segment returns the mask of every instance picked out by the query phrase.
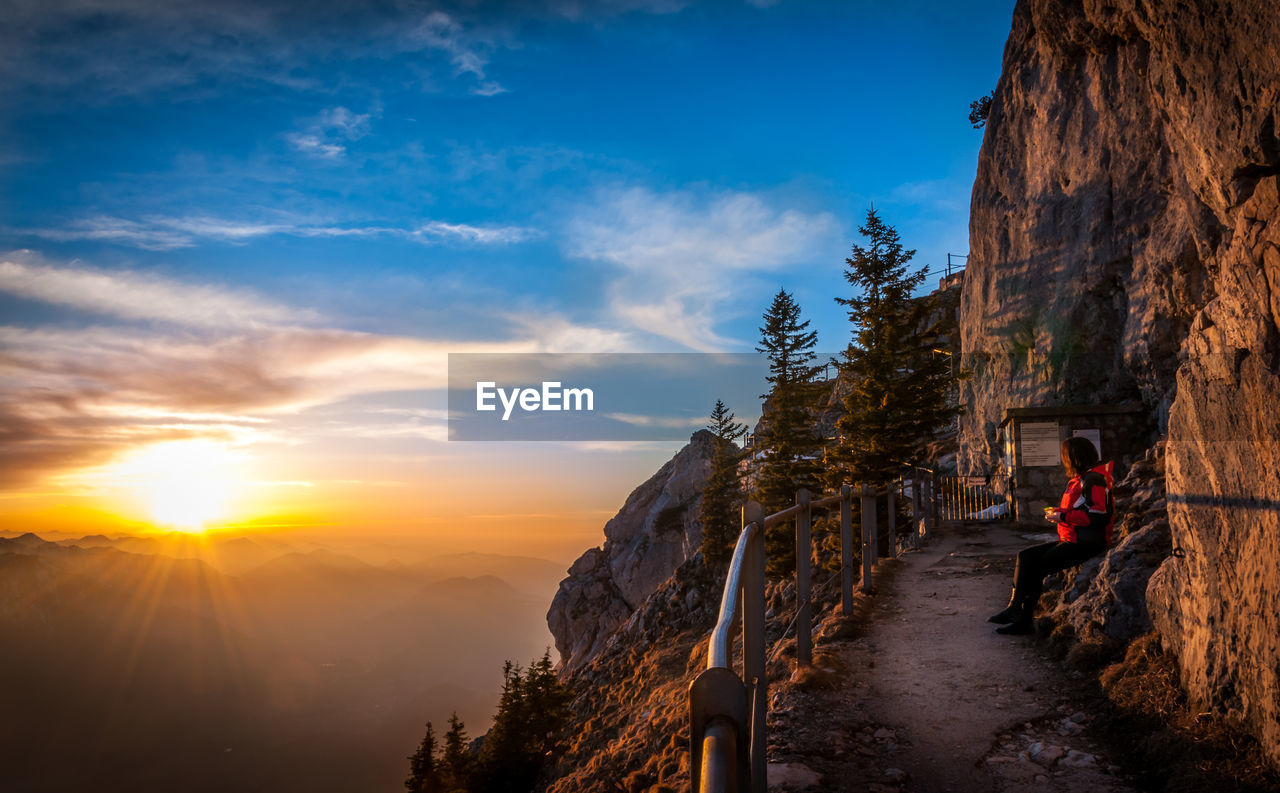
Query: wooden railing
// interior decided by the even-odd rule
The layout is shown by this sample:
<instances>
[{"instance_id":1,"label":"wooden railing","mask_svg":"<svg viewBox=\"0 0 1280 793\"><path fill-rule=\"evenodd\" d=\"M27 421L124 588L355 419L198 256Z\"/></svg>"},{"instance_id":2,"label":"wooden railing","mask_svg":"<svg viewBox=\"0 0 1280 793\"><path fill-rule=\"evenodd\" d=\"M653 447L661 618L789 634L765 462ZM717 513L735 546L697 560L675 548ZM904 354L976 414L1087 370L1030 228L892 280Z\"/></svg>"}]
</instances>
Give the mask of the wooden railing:
<instances>
[{"instance_id":1,"label":"wooden railing","mask_svg":"<svg viewBox=\"0 0 1280 793\"><path fill-rule=\"evenodd\" d=\"M839 493L814 500L806 489L798 491L795 505L766 516L757 502L749 502L742 508L742 528L727 572L718 619L709 641L707 667L690 686L690 772L692 793L763 793L766 789L766 720L768 693L765 647L765 532L768 527L796 519L796 656L798 664L812 664L811 543L812 511L838 507L840 512L841 610L846 617L853 612L853 579L852 500L856 489L844 484ZM896 498L901 495L911 498L912 527L907 541L916 548L938 523L937 479L929 469L914 468L910 477L878 491L863 483L856 490L861 505L860 552L861 558L860 591L870 594L875 561L897 555ZM740 613L743 639L741 676L733 670L732 653L736 620ZM883 527L877 525L877 498L888 499L887 521Z\"/></svg>"}]
</instances>

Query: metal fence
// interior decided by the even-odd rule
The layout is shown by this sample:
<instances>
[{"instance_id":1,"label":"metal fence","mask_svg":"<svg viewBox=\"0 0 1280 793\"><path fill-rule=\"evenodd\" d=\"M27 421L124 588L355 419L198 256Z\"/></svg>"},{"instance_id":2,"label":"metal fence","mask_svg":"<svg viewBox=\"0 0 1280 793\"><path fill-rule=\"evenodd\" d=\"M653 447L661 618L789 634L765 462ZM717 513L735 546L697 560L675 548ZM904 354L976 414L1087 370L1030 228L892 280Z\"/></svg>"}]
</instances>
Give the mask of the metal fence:
<instances>
[{"instance_id":1,"label":"metal fence","mask_svg":"<svg viewBox=\"0 0 1280 793\"><path fill-rule=\"evenodd\" d=\"M840 510L841 610L846 615L852 614L853 574L852 499L860 498L861 591L870 594L874 562L896 554L896 499L910 498L912 523L907 542L917 548L938 522L937 477L926 469L913 469L909 478L877 491L864 484L856 489L845 484L837 494L813 500L807 490L798 491L795 505L767 516L758 502L747 502L742 511L742 527L727 574L717 623L709 640L708 666L690 685L690 770L692 793L766 793L766 719L768 696L765 645L765 528L796 519L796 662L812 663L811 542L812 511L819 508ZM733 670L732 653L737 616L741 615L742 645L741 676ZM886 498L888 519L885 526L877 526L877 499Z\"/></svg>"},{"instance_id":2,"label":"metal fence","mask_svg":"<svg viewBox=\"0 0 1280 793\"><path fill-rule=\"evenodd\" d=\"M1011 516L1007 496L1007 477L941 476L938 481L940 518L946 522L1008 520Z\"/></svg>"}]
</instances>

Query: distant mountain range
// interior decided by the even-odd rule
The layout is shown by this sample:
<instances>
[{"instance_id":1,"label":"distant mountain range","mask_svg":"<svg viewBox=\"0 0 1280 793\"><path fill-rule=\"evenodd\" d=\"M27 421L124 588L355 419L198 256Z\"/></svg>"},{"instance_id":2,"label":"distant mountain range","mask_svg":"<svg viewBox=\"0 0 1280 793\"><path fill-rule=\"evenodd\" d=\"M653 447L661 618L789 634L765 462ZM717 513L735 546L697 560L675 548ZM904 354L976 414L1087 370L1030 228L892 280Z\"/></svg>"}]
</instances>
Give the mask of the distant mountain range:
<instances>
[{"instance_id":1,"label":"distant mountain range","mask_svg":"<svg viewBox=\"0 0 1280 793\"><path fill-rule=\"evenodd\" d=\"M455 708L475 736L493 715L504 660L526 664L551 644L544 609L564 569L546 560L488 554L456 554L383 567L322 548L242 537L199 543L183 537L109 537L99 534L51 542L30 533L0 539L0 703L0 761L6 791L281 791L393 791L400 788L407 756L415 748L427 719L441 726Z\"/></svg>"}]
</instances>

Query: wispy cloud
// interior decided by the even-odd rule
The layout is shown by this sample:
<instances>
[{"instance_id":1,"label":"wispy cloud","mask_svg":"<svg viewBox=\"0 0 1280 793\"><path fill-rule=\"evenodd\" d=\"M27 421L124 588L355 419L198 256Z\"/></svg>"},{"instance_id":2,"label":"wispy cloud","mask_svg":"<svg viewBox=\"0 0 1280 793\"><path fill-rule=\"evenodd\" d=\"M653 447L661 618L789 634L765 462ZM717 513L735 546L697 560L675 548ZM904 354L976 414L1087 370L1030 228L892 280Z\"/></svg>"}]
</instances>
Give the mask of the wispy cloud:
<instances>
[{"instance_id":1,"label":"wispy cloud","mask_svg":"<svg viewBox=\"0 0 1280 793\"><path fill-rule=\"evenodd\" d=\"M263 82L291 89L323 90L328 87L309 75L309 66L338 55L349 60L368 58L390 61L407 53L424 53L445 59L452 74L474 95L489 97L508 91L491 73L491 60L500 49L517 47L524 26L556 18L592 24L633 13L671 14L692 5L691 0L545 0L522 3L451 0L381 3L346 0L320 3L287 0L265 3L248 0L185 0L179 3L157 3L150 0L94 0L90 1L7 0L0 41L0 93L31 87L78 92L78 99L99 102L189 87ZM312 151L322 157L342 144L301 133L297 145L316 144ZM745 0L753 6L771 5L774 0Z\"/></svg>"},{"instance_id":2,"label":"wispy cloud","mask_svg":"<svg viewBox=\"0 0 1280 793\"><path fill-rule=\"evenodd\" d=\"M760 194L733 192L698 195L689 191L662 194L635 188L602 193L592 206L579 210L566 229L566 246L571 255L617 267L609 293L611 311L633 327L675 341L687 347L705 351L730 349L735 343L717 334L715 327L723 311L762 273L786 271L812 260L838 243L839 224L831 213L809 213L779 206Z\"/></svg>"},{"instance_id":3,"label":"wispy cloud","mask_svg":"<svg viewBox=\"0 0 1280 793\"><path fill-rule=\"evenodd\" d=\"M605 416L630 425L642 427L657 427L681 429L703 427L707 422L706 417L699 416L695 417L681 416L677 417L644 415L625 413L607 413Z\"/></svg>"},{"instance_id":4,"label":"wispy cloud","mask_svg":"<svg viewBox=\"0 0 1280 793\"><path fill-rule=\"evenodd\" d=\"M136 219L101 216L77 220L58 227L45 226L7 229L12 233L61 242L90 240L159 251L189 248L203 241L237 244L265 236L280 235L309 238L374 237L395 237L423 244L458 243L480 245L510 245L539 237L542 233L531 227L508 225L474 225L441 221L428 221L415 227L398 227L386 225L316 225L293 222L262 223L205 216L175 217L151 215Z\"/></svg>"},{"instance_id":5,"label":"wispy cloud","mask_svg":"<svg viewBox=\"0 0 1280 793\"><path fill-rule=\"evenodd\" d=\"M290 133L285 137L297 151L325 159L338 159L346 153L346 144L369 135L371 130L370 113L358 114L344 107L339 106L325 110L317 117L307 122L302 132Z\"/></svg>"},{"instance_id":6,"label":"wispy cloud","mask_svg":"<svg viewBox=\"0 0 1280 793\"><path fill-rule=\"evenodd\" d=\"M27 253L0 257L0 293L62 306L110 320L150 323L148 327L105 322L87 327L0 327L0 444L5 456L0 488L24 484L52 473L103 464L137 447L163 441L205 439L240 445L284 440L281 421L366 394L444 389L450 352L584 352L624 350L630 338L626 334L578 324L552 313L495 317L510 332L506 339L483 343L374 334L321 326L312 311L270 301L248 291L171 279L139 272L52 263ZM350 431L330 431L348 437L393 437L445 441L442 412L416 408L399 421L345 422Z\"/></svg>"},{"instance_id":7,"label":"wispy cloud","mask_svg":"<svg viewBox=\"0 0 1280 793\"><path fill-rule=\"evenodd\" d=\"M526 313L508 312L502 316L513 328L513 337L528 341L530 352L563 353L607 353L640 351L634 334L628 331L578 323L556 313Z\"/></svg>"},{"instance_id":8,"label":"wispy cloud","mask_svg":"<svg viewBox=\"0 0 1280 793\"><path fill-rule=\"evenodd\" d=\"M538 236L538 232L530 228L514 226L477 226L465 224L453 224L440 221L432 221L408 233L408 236L428 241L455 240L480 244L511 244L521 242Z\"/></svg>"},{"instance_id":9,"label":"wispy cloud","mask_svg":"<svg viewBox=\"0 0 1280 793\"><path fill-rule=\"evenodd\" d=\"M311 313L283 306L246 292L204 285L186 284L127 271L104 271L81 266L55 267L30 254L16 254L0 259L0 292L128 320L152 320L178 324L189 327L228 329L312 321Z\"/></svg>"},{"instance_id":10,"label":"wispy cloud","mask_svg":"<svg viewBox=\"0 0 1280 793\"><path fill-rule=\"evenodd\" d=\"M449 55L456 76L469 75L479 82L470 90L474 95L493 96L508 91L502 85L487 78L486 70L494 43L488 37L466 29L458 17L441 10L436 10L427 14L410 32L408 36L411 41L420 42L422 46L443 51Z\"/></svg>"},{"instance_id":11,"label":"wispy cloud","mask_svg":"<svg viewBox=\"0 0 1280 793\"><path fill-rule=\"evenodd\" d=\"M344 145L328 142L318 134L291 133L285 137L295 149L301 152L326 159L336 159L344 155L346 150Z\"/></svg>"}]
</instances>

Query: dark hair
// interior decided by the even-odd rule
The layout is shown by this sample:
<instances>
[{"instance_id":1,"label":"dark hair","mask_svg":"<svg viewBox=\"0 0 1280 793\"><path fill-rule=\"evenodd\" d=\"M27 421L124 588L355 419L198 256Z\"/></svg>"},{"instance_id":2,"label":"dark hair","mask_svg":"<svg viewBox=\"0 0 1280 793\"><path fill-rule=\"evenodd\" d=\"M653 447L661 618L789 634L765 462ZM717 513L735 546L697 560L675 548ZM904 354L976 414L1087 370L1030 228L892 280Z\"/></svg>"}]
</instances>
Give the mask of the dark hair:
<instances>
[{"instance_id":1,"label":"dark hair","mask_svg":"<svg viewBox=\"0 0 1280 793\"><path fill-rule=\"evenodd\" d=\"M1099 463L1099 458L1096 448L1089 439L1078 436L1073 436L1062 441L1060 449L1062 459L1070 469L1069 473L1076 476L1082 475Z\"/></svg>"}]
</instances>

